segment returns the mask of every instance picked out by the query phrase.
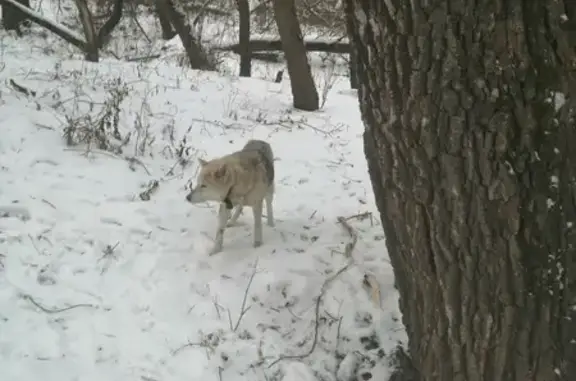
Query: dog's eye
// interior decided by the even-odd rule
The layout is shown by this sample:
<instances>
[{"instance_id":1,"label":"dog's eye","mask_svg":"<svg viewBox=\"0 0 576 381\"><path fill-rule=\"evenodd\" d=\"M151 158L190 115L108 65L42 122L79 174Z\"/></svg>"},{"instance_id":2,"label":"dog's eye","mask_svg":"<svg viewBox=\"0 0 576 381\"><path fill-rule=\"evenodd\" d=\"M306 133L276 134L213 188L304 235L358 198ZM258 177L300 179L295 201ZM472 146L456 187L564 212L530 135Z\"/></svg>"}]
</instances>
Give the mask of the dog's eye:
<instances>
[{"instance_id":1,"label":"dog's eye","mask_svg":"<svg viewBox=\"0 0 576 381\"><path fill-rule=\"evenodd\" d=\"M203 185L200 186L200 188L206 188L207 186L203 184Z\"/></svg>"}]
</instances>

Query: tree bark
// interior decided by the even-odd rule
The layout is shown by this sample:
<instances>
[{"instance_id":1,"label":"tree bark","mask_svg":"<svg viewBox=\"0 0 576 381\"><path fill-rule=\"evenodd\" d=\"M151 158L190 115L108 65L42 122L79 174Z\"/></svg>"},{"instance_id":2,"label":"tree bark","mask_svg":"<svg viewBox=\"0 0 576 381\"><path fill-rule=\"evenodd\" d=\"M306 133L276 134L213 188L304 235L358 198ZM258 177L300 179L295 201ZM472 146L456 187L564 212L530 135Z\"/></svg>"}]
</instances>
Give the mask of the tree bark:
<instances>
[{"instance_id":1,"label":"tree bark","mask_svg":"<svg viewBox=\"0 0 576 381\"><path fill-rule=\"evenodd\" d=\"M576 380L576 186L576 151L570 144L576 140L574 91L576 54L560 24L566 19L563 1L552 0L495 2L470 0L422 1L346 0L346 12L351 19L350 42L357 55L360 109L365 126L364 147L374 193L386 237L386 243L400 298L400 307L409 340L409 351L423 381L533 381ZM560 86L564 95L554 93Z\"/></svg>"},{"instance_id":2,"label":"tree bark","mask_svg":"<svg viewBox=\"0 0 576 381\"><path fill-rule=\"evenodd\" d=\"M293 104L295 108L307 111L316 111L319 107L319 97L311 72L296 12L294 0L274 0L274 14L280 36L290 78L293 100Z\"/></svg>"},{"instance_id":3,"label":"tree bark","mask_svg":"<svg viewBox=\"0 0 576 381\"><path fill-rule=\"evenodd\" d=\"M250 15L249 0L236 0L239 13L239 43L238 43L240 54L240 66L239 75L243 77L251 77L251 62L250 39Z\"/></svg>"},{"instance_id":4,"label":"tree bark","mask_svg":"<svg viewBox=\"0 0 576 381\"><path fill-rule=\"evenodd\" d=\"M77 6L80 18L83 28L86 40L85 50L86 54L86 60L92 62L99 62L98 40L93 22L91 13L88 7L86 0L75 0L76 6Z\"/></svg>"},{"instance_id":5,"label":"tree bark","mask_svg":"<svg viewBox=\"0 0 576 381\"><path fill-rule=\"evenodd\" d=\"M163 17L169 20L178 34L187 53L192 69L203 70L214 70L214 67L210 63L206 54L198 42L193 36L191 28L187 23L184 15L177 11L172 1L170 0L156 0L156 5L158 12L163 14Z\"/></svg>"},{"instance_id":6,"label":"tree bark","mask_svg":"<svg viewBox=\"0 0 576 381\"><path fill-rule=\"evenodd\" d=\"M171 40L177 33L173 28L169 17L167 13L162 11L163 7L159 6L159 1L155 1L155 9L160 23L162 34L162 40Z\"/></svg>"},{"instance_id":7,"label":"tree bark","mask_svg":"<svg viewBox=\"0 0 576 381\"><path fill-rule=\"evenodd\" d=\"M15 30L21 36L20 25L29 25L29 20L27 20L27 16L16 8L8 3L4 3L1 7L2 13L2 23L5 30ZM25 7L30 8L30 0L14 0L18 3Z\"/></svg>"}]
</instances>

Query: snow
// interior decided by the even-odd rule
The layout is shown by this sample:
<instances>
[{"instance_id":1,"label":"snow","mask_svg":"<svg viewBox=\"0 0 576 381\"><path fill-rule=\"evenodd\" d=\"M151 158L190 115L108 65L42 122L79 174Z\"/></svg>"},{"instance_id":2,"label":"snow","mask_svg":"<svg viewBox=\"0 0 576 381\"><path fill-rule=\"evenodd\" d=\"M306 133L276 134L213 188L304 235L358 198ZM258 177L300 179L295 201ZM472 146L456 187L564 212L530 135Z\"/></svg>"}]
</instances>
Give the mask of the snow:
<instances>
[{"instance_id":1,"label":"snow","mask_svg":"<svg viewBox=\"0 0 576 381\"><path fill-rule=\"evenodd\" d=\"M405 337L397 305L397 295L363 153L361 121L356 97L344 77L336 78L323 109L312 114L293 110L288 78L280 84L270 82L268 73L282 66L255 65L253 80L186 69L169 60L127 63L105 55L98 64L81 61L81 55L54 36L39 38L40 28L33 27L34 38L18 39L0 29L0 80L7 85L0 90L0 320L0 367L4 381L199 380L355 380L370 371L375 379L384 379L390 371L387 356ZM184 201L187 183L195 178L198 157L211 158L240 149L251 137L270 141L276 157L275 229L264 226L263 246L252 248L252 216L248 208L240 218L240 226L226 229L223 253L208 257L216 225L216 204L190 205ZM126 86L128 94L121 104L119 124L121 135L134 134L120 154L82 145L67 146L63 134L67 119L97 119L110 95L108 89ZM350 259L343 254L350 237L336 219L343 215L359 237ZM380 301L363 285L366 274L379 282ZM188 166L181 167L175 154L184 136ZM139 196L154 179L160 184L147 202ZM8 85L10 80L37 93L29 98ZM236 69L237 62L229 58L223 66ZM118 45L135 46L139 43L119 39ZM308 356L317 327L317 344ZM323 290L319 313L315 314L317 300ZM350 266L334 279L330 278L345 266Z\"/></svg>"}]
</instances>

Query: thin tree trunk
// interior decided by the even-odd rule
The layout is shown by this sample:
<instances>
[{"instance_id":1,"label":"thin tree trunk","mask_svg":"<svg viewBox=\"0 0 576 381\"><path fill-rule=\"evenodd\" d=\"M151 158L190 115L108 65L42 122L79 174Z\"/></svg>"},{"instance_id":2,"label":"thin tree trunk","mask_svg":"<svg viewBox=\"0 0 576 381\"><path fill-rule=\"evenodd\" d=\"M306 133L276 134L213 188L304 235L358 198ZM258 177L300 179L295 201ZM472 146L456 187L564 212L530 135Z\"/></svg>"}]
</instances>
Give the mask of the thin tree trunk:
<instances>
[{"instance_id":1,"label":"thin tree trunk","mask_svg":"<svg viewBox=\"0 0 576 381\"><path fill-rule=\"evenodd\" d=\"M312 75L296 12L294 0L274 0L274 13L286 59L288 72L290 77L293 99L293 104L295 108L307 111L316 111L319 107L319 96Z\"/></svg>"},{"instance_id":2,"label":"thin tree trunk","mask_svg":"<svg viewBox=\"0 0 576 381\"><path fill-rule=\"evenodd\" d=\"M155 1L155 9L160 23L162 34L162 39L167 40L171 40L177 33L173 28L169 17L167 13L162 11L162 7L159 5L158 1Z\"/></svg>"},{"instance_id":3,"label":"thin tree trunk","mask_svg":"<svg viewBox=\"0 0 576 381\"><path fill-rule=\"evenodd\" d=\"M249 0L236 0L239 13L239 42L238 44L240 52L240 66L239 75L245 77L251 77L251 62L250 39L250 15Z\"/></svg>"},{"instance_id":4,"label":"thin tree trunk","mask_svg":"<svg viewBox=\"0 0 576 381\"><path fill-rule=\"evenodd\" d=\"M423 381L543 381L576 380L576 151L571 144L576 138L573 122L576 110L573 90L575 53L566 34L559 28L564 12L562 3L554 0L493 2L478 3L474 0L414 1L346 0L346 13L351 17L350 38L359 66L359 103L365 127L364 142L370 176L400 297L400 306L409 339L409 351ZM566 94L566 103L553 91L561 86Z\"/></svg>"},{"instance_id":5,"label":"thin tree trunk","mask_svg":"<svg viewBox=\"0 0 576 381\"><path fill-rule=\"evenodd\" d=\"M86 60L92 62L98 62L99 58L98 45L98 40L94 26L91 14L87 4L86 0L75 0L76 5L78 9L86 40L85 50L86 56Z\"/></svg>"},{"instance_id":6,"label":"thin tree trunk","mask_svg":"<svg viewBox=\"0 0 576 381\"><path fill-rule=\"evenodd\" d=\"M100 50L108 41L111 34L114 29L119 23L122 17L124 2L124 0L114 0L112 12L109 19L102 26L99 31L97 37L97 46Z\"/></svg>"}]
</instances>

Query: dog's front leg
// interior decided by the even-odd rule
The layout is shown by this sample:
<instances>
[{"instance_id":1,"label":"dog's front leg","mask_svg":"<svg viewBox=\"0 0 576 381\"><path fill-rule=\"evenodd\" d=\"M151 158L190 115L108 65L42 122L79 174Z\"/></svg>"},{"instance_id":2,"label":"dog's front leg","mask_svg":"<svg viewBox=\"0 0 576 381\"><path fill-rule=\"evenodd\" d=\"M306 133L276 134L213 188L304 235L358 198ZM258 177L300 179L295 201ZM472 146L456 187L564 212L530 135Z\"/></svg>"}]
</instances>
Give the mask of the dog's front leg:
<instances>
[{"instance_id":1,"label":"dog's front leg","mask_svg":"<svg viewBox=\"0 0 576 381\"><path fill-rule=\"evenodd\" d=\"M226 226L226 224L230 216L230 210L227 208L225 203L220 203L219 207L218 216L218 224L217 229L214 246L209 255L213 255L221 251L223 247L223 241L224 233Z\"/></svg>"},{"instance_id":2,"label":"dog's front leg","mask_svg":"<svg viewBox=\"0 0 576 381\"><path fill-rule=\"evenodd\" d=\"M263 238L262 237L262 213L263 205L261 201L252 206L253 211L254 221L254 247L258 247L262 245Z\"/></svg>"},{"instance_id":3,"label":"dog's front leg","mask_svg":"<svg viewBox=\"0 0 576 381\"><path fill-rule=\"evenodd\" d=\"M242 212L243 208L243 206L244 205L240 204L236 206L236 210L235 210L227 224L228 227L235 226L239 217Z\"/></svg>"}]
</instances>

